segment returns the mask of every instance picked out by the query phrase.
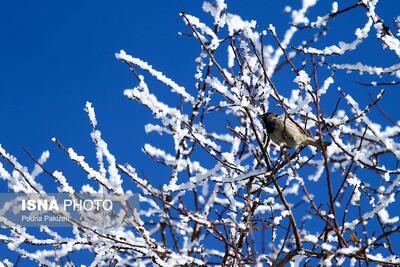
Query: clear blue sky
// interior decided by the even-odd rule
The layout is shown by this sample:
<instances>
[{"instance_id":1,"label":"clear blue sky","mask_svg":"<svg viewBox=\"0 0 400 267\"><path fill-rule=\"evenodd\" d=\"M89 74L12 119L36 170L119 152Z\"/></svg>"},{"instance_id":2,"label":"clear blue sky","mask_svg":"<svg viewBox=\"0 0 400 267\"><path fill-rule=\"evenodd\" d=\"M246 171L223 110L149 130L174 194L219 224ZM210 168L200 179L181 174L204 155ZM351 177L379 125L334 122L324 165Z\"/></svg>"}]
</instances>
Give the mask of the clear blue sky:
<instances>
[{"instance_id":1,"label":"clear blue sky","mask_svg":"<svg viewBox=\"0 0 400 267\"><path fill-rule=\"evenodd\" d=\"M57 137L67 146L73 146L80 154L89 155L89 161L95 163L95 152L89 135L90 129L87 116L83 110L86 100L93 103L103 135L120 163L129 162L156 179L158 170L150 169L153 165L141 152L142 145L156 138L145 135L143 125L151 121L151 114L139 105L123 97L123 90L133 86L136 82L126 66L115 59L114 54L121 49L148 62L186 88L193 86L195 66L193 60L198 54L198 45L193 39L177 36L179 31L188 31L178 14L181 10L210 20L201 10L202 1L51 1L3 1L0 5L0 31L2 38L0 45L0 143L11 153L17 156L24 165L33 166L20 147L26 146L38 157L43 150L50 150L51 156L48 165L50 169L56 168L67 173L75 173L78 180L82 174L51 141L51 137ZM283 34L288 16L281 12L284 6L295 1L227 1L230 11L241 15L247 19L255 19L260 22L260 30L265 29L270 22L275 24L279 34ZM353 62L362 61L369 64L389 65L398 62L397 56L387 57L388 51L378 54L367 53L381 44L373 40L363 45L364 54L349 55ZM346 32L346 27L352 18L359 27L363 26L364 20L357 21L358 16L338 19L339 28L331 32L334 41L345 39L352 40L353 28ZM399 87L388 88L383 104L389 113L398 119ZM382 13L391 27L391 19L400 14L399 1L380 1L378 12ZM359 96L363 105L368 103L368 93L378 94L379 88L360 88L354 83L348 83L347 91ZM282 74L276 78L284 86L288 84ZM318 14L318 6L310 14ZM153 181L157 184L163 184L161 180ZM369 76L365 74L365 80L369 80Z\"/></svg>"}]
</instances>

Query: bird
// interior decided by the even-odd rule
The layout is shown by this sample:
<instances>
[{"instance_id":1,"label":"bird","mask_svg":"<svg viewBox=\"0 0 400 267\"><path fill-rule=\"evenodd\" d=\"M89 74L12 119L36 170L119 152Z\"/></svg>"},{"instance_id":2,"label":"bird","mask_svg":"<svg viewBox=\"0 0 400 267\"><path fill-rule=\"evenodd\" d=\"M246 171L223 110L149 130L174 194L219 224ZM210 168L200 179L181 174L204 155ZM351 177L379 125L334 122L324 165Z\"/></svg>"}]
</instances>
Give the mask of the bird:
<instances>
[{"instance_id":1,"label":"bird","mask_svg":"<svg viewBox=\"0 0 400 267\"><path fill-rule=\"evenodd\" d=\"M268 112L260 116L269 137L274 143L279 144L284 143L286 147L291 148L295 148L301 146L305 146L310 145L322 150L322 146L320 140L314 138L309 136L306 132L288 118L285 118L275 113L271 112ZM322 143L324 143L325 147L329 146L332 143L326 141Z\"/></svg>"}]
</instances>

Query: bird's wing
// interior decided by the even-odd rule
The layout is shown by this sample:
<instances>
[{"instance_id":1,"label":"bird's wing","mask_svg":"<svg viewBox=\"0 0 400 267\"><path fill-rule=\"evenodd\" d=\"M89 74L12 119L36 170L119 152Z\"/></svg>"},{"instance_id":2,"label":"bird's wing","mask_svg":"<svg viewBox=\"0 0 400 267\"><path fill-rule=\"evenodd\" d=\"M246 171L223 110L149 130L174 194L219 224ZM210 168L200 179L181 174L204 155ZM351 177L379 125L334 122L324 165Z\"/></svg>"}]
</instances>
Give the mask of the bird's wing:
<instances>
[{"instance_id":1,"label":"bird's wing","mask_svg":"<svg viewBox=\"0 0 400 267\"><path fill-rule=\"evenodd\" d=\"M283 129L287 130L289 132L300 131L298 130L302 131L303 130L291 121L288 119L284 120L282 120Z\"/></svg>"},{"instance_id":2,"label":"bird's wing","mask_svg":"<svg viewBox=\"0 0 400 267\"><path fill-rule=\"evenodd\" d=\"M282 136L287 144L292 147L296 146L303 142L306 137L307 137L301 129L295 124L288 119L287 120L282 122L284 124L283 127L283 131Z\"/></svg>"}]
</instances>

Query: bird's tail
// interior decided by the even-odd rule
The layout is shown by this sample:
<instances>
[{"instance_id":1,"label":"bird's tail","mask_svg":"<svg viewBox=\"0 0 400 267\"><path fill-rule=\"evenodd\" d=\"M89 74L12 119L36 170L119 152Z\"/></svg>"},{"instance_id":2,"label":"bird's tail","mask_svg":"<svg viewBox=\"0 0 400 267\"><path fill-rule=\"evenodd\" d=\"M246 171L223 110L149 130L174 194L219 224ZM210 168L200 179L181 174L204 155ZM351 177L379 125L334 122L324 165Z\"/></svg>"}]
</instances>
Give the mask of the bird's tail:
<instances>
[{"instance_id":1,"label":"bird's tail","mask_svg":"<svg viewBox=\"0 0 400 267\"><path fill-rule=\"evenodd\" d=\"M320 140L316 140L312 138L311 138L307 140L307 145L310 145L315 147L320 150L322 150L323 149ZM327 141L323 141L323 143L325 147L325 148L329 146L330 144L331 146L331 142Z\"/></svg>"}]
</instances>

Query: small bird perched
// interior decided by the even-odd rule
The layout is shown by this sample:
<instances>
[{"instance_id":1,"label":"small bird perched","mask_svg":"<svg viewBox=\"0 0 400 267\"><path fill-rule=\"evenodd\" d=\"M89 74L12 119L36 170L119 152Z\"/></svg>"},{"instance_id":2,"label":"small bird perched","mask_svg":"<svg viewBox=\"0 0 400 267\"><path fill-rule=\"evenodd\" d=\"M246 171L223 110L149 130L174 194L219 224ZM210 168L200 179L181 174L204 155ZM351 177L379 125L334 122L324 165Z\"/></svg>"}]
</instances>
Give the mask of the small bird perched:
<instances>
[{"instance_id":1,"label":"small bird perched","mask_svg":"<svg viewBox=\"0 0 400 267\"><path fill-rule=\"evenodd\" d=\"M274 143L279 144L283 143L290 148L294 148L300 146L304 146L311 145L321 150L322 148L320 141L313 138L307 135L306 132L294 123L288 118L283 117L271 112L268 112L260 116L261 117L269 137ZM323 142L326 147L330 145L330 142Z\"/></svg>"}]
</instances>

